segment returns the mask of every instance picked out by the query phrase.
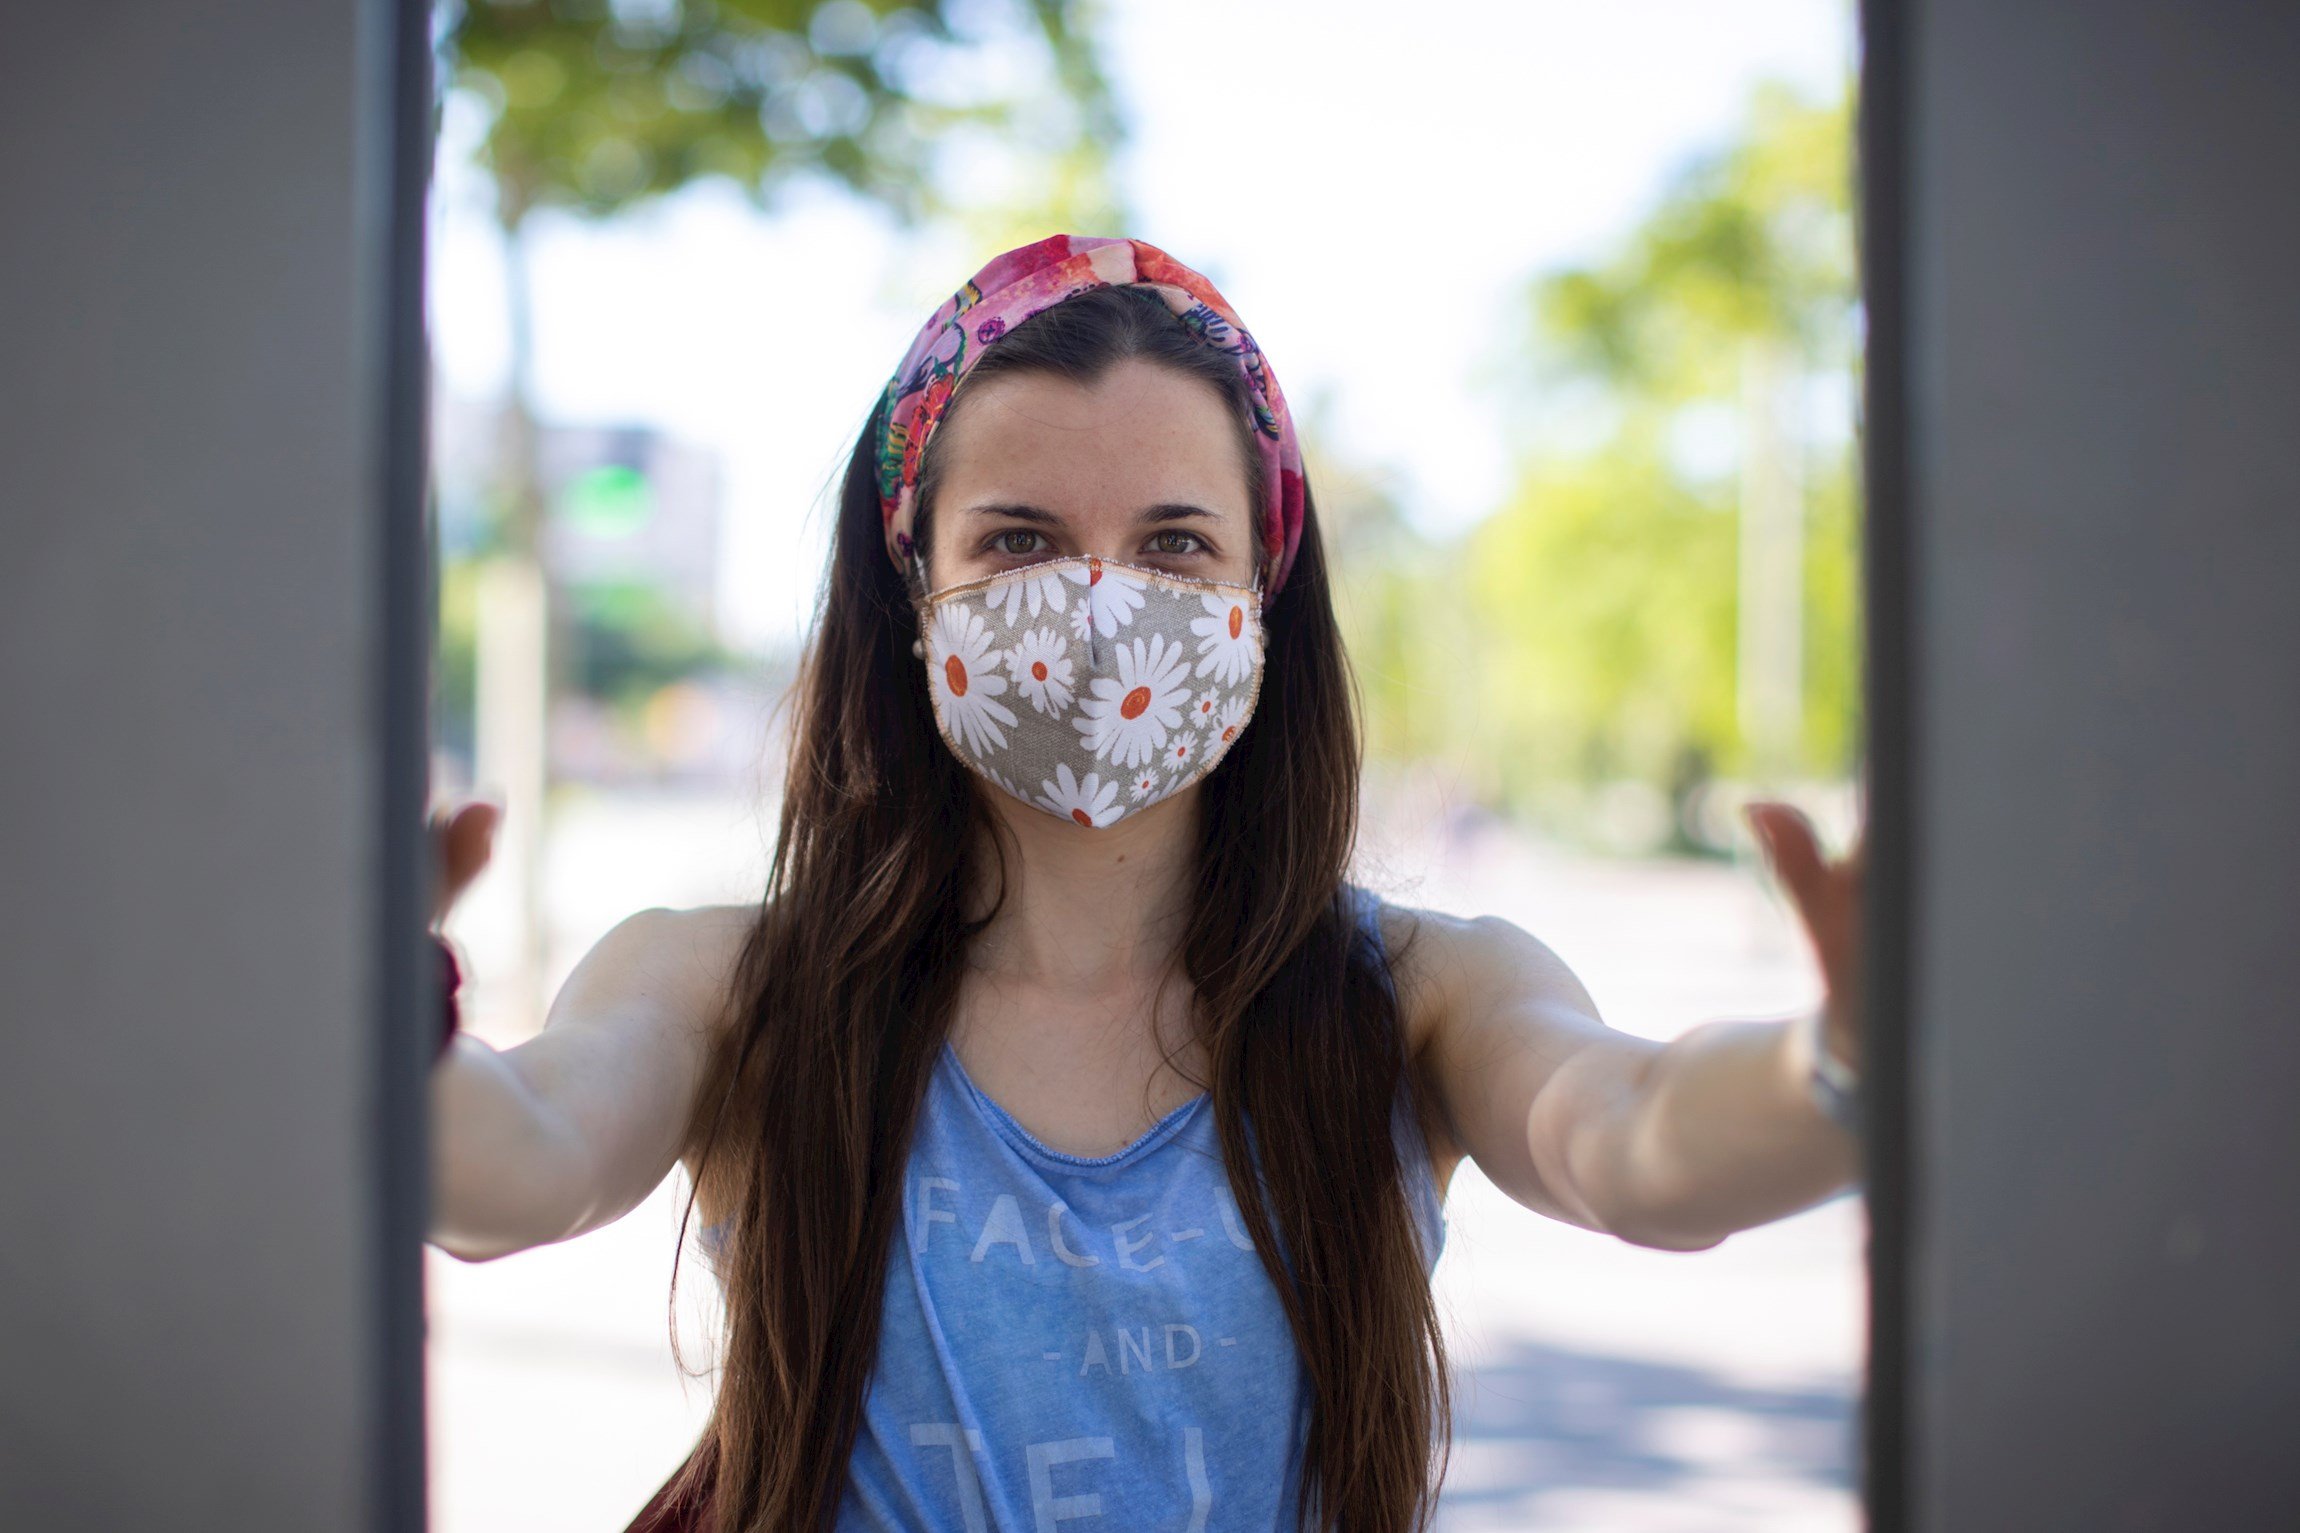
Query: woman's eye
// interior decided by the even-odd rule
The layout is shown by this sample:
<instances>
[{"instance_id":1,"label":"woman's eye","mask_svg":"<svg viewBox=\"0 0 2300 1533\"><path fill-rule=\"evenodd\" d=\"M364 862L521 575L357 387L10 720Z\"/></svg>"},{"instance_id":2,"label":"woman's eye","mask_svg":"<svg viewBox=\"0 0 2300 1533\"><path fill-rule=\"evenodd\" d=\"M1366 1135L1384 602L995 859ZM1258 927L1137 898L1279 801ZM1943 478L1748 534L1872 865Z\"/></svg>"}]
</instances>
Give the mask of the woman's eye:
<instances>
[{"instance_id":1,"label":"woman's eye","mask_svg":"<svg viewBox=\"0 0 2300 1533\"><path fill-rule=\"evenodd\" d=\"M1170 555L1183 555L1199 551L1203 541L1194 533L1176 530L1167 530L1154 535L1153 548L1155 552Z\"/></svg>"},{"instance_id":2,"label":"woman's eye","mask_svg":"<svg viewBox=\"0 0 2300 1533\"><path fill-rule=\"evenodd\" d=\"M993 545L996 552L1017 557L1027 555L1037 551L1036 542L1043 536L1032 529L1018 528L1005 531L994 536Z\"/></svg>"}]
</instances>

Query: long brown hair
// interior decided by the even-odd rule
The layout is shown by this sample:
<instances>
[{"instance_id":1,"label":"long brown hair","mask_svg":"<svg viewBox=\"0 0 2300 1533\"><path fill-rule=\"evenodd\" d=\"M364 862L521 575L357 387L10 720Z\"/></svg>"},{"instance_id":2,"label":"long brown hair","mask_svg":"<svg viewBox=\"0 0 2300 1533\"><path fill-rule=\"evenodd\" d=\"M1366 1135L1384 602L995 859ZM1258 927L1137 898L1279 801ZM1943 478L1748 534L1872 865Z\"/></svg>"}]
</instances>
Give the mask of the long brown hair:
<instances>
[{"instance_id":1,"label":"long brown hair","mask_svg":"<svg viewBox=\"0 0 2300 1533\"><path fill-rule=\"evenodd\" d=\"M993 887L1004 891L1006 855L976 781L938 738L913 642L915 591L883 551L872 418L851 456L814 634L798 683L780 832L761 910L742 950L696 1133L698 1194L732 1220L723 1258L726 1322L720 1384L704 1440L662 1499L701 1506L716 1533L813 1533L835 1517L876 1353L884 1285L913 1125L952 1011L968 942L992 917L968 921L963 906L987 847ZM1348 906L1344 878L1356 830L1360 738L1313 505L1286 586L1267 606L1266 672L1253 721L1203 784L1196 881L1180 956L1212 1074L1205 1087L1243 1222L1288 1316L1311 1404L1299 1492L1303 1527L1392 1533L1426 1523L1449 1434L1444 1352L1390 1121L1410 1074L1399 1002ZM1220 390L1246 429L1248 401L1235 367L1186 331L1153 294L1121 286L1079 294L1014 327L968 375L1041 369L1088 383L1125 356L1173 367ZM929 540L936 456L931 439L922 468L920 539Z\"/></svg>"}]
</instances>

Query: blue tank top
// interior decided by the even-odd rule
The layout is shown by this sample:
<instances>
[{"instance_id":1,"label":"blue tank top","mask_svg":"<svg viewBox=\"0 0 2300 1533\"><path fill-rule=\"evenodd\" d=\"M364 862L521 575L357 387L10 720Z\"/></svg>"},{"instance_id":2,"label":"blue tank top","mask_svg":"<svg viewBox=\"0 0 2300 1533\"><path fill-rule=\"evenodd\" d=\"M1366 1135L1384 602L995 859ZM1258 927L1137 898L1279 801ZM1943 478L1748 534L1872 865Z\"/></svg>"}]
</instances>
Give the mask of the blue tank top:
<instances>
[{"instance_id":1,"label":"blue tank top","mask_svg":"<svg viewBox=\"0 0 2300 1533\"><path fill-rule=\"evenodd\" d=\"M1231 1197L1208 1099L1201 1092L1114 1155L1081 1158L1043 1145L973 1082L946 1043L931 1075L906 1172L903 1218L891 1252L876 1360L836 1525L843 1533L900 1529L955 1533L1052 1533L1071 1525L1181 1532L1292 1528L1308 1398L1292 1334ZM1421 1131L1402 1091L1392 1121L1426 1264L1434 1268L1446 1228ZM1376 902L1354 890L1369 927ZM702 1232L707 1254L721 1226Z\"/></svg>"}]
</instances>

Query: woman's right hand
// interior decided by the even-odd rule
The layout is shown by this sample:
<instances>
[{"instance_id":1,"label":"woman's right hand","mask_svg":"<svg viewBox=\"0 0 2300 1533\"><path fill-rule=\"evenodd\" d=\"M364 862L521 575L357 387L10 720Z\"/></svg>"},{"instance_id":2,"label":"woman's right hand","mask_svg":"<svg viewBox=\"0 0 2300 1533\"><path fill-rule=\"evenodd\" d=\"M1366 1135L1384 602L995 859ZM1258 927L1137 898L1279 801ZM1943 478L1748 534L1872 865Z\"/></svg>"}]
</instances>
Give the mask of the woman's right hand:
<instances>
[{"instance_id":1,"label":"woman's right hand","mask_svg":"<svg viewBox=\"0 0 2300 1533\"><path fill-rule=\"evenodd\" d=\"M502 805L482 800L471 800L435 811L429 819L428 830L432 846L433 887L429 919L433 930L438 931L456 900L482 872L491 857L493 839L504 812Z\"/></svg>"}]
</instances>

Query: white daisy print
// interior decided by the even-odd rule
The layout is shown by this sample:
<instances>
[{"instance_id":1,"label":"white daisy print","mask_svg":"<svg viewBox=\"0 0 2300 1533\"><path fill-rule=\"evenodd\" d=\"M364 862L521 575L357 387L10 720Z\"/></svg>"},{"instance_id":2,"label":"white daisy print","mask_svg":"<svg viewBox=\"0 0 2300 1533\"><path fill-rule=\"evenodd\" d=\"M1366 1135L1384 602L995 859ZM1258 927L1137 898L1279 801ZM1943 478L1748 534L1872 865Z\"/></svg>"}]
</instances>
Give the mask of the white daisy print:
<instances>
[{"instance_id":1,"label":"white daisy print","mask_svg":"<svg viewBox=\"0 0 2300 1533\"><path fill-rule=\"evenodd\" d=\"M1110 636L1129 624L1136 610L1142 607L1146 598L1146 582L1140 578L1105 566L1099 559L1089 558L1086 571L1069 570L1064 573L1069 580L1085 587L1085 604L1089 609L1091 630ZM1090 636L1090 629L1081 626L1074 616L1073 626L1082 638Z\"/></svg>"},{"instance_id":2,"label":"white daisy print","mask_svg":"<svg viewBox=\"0 0 2300 1533\"><path fill-rule=\"evenodd\" d=\"M1040 713L1058 713L1070 707L1074 692L1074 669L1065 640L1051 628L1041 627L1022 635L1006 653L1006 665L1019 693Z\"/></svg>"},{"instance_id":3,"label":"white daisy print","mask_svg":"<svg viewBox=\"0 0 2300 1533\"><path fill-rule=\"evenodd\" d=\"M1179 729L1189 698L1187 659L1179 642L1169 645L1164 635L1156 634L1115 647L1117 678L1097 677L1090 683L1093 695L1080 698L1080 712L1071 721L1094 756L1128 768L1139 767L1164 749L1170 732Z\"/></svg>"},{"instance_id":4,"label":"white daisy print","mask_svg":"<svg viewBox=\"0 0 2300 1533\"><path fill-rule=\"evenodd\" d=\"M1179 731L1170 739L1161 756L1169 770L1177 774L1185 773L1195 752L1196 742L1195 736L1187 731Z\"/></svg>"},{"instance_id":5,"label":"white daisy print","mask_svg":"<svg viewBox=\"0 0 2300 1533\"><path fill-rule=\"evenodd\" d=\"M1210 677L1226 685L1235 685L1251 668L1259 638L1257 625L1243 602L1234 598L1208 593L1201 598L1206 615L1191 621L1191 631L1199 636L1197 676Z\"/></svg>"},{"instance_id":6,"label":"white daisy print","mask_svg":"<svg viewBox=\"0 0 2300 1533\"><path fill-rule=\"evenodd\" d=\"M1225 754L1245 724L1250 712L1250 706L1245 699L1233 699L1222 706L1210 730L1207 742L1209 760L1217 759Z\"/></svg>"},{"instance_id":7,"label":"white daisy print","mask_svg":"<svg viewBox=\"0 0 2300 1533\"><path fill-rule=\"evenodd\" d=\"M1075 637L1083 642L1090 642L1094 634L1092 606L1089 601L1083 599L1069 611L1069 626Z\"/></svg>"},{"instance_id":8,"label":"white daisy print","mask_svg":"<svg viewBox=\"0 0 2300 1533\"><path fill-rule=\"evenodd\" d=\"M1145 772L1134 778L1131 787L1131 796L1136 803L1143 801L1153 796L1159 790L1160 780L1156 772Z\"/></svg>"},{"instance_id":9,"label":"white daisy print","mask_svg":"<svg viewBox=\"0 0 2300 1533\"><path fill-rule=\"evenodd\" d=\"M1059 613L1066 610L1068 601L1061 570L1017 576L989 597L987 605L990 610L1003 609L1004 620L1010 628L1018 622L1018 615L1026 604L1029 617L1036 618L1044 609Z\"/></svg>"},{"instance_id":10,"label":"white daisy print","mask_svg":"<svg viewBox=\"0 0 2300 1533\"><path fill-rule=\"evenodd\" d=\"M1037 801L1052 813L1065 816L1088 828L1105 827L1120 818L1125 811L1117 802L1119 783L1114 780L1105 783L1098 773L1089 772L1082 783L1077 780L1068 764L1057 764L1055 780L1041 782L1044 792Z\"/></svg>"},{"instance_id":11,"label":"white daisy print","mask_svg":"<svg viewBox=\"0 0 2300 1533\"><path fill-rule=\"evenodd\" d=\"M974 755L1006 747L1005 729L1015 725L1015 714L995 699L1007 691L1008 679L997 672L1002 653L992 649L989 628L977 611L954 603L938 607L929 631L927 660L933 703L945 729L960 736Z\"/></svg>"},{"instance_id":12,"label":"white daisy print","mask_svg":"<svg viewBox=\"0 0 2300 1533\"><path fill-rule=\"evenodd\" d=\"M1219 710L1221 695L1217 688L1209 688L1200 692L1190 711L1191 723L1204 727L1212 727Z\"/></svg>"}]
</instances>

